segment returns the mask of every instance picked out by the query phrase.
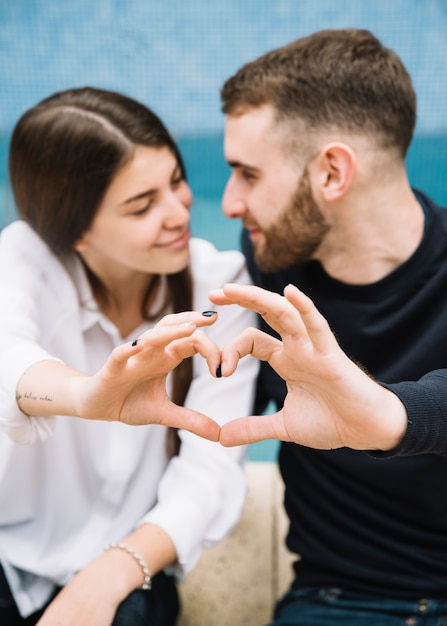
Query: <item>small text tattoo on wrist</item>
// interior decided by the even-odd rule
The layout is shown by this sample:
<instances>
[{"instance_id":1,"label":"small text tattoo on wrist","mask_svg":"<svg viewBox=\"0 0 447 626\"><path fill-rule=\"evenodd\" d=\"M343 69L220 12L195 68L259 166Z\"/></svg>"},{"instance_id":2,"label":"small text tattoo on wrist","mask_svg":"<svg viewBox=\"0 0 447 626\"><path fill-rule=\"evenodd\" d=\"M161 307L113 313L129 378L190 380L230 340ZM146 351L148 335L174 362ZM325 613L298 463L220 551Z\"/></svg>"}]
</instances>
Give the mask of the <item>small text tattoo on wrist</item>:
<instances>
[{"instance_id":1,"label":"small text tattoo on wrist","mask_svg":"<svg viewBox=\"0 0 447 626\"><path fill-rule=\"evenodd\" d=\"M18 393L16 395L17 400L21 400L22 398L27 399L44 401L51 402L54 400L46 394L42 396L37 397L33 392L26 392L22 395Z\"/></svg>"}]
</instances>

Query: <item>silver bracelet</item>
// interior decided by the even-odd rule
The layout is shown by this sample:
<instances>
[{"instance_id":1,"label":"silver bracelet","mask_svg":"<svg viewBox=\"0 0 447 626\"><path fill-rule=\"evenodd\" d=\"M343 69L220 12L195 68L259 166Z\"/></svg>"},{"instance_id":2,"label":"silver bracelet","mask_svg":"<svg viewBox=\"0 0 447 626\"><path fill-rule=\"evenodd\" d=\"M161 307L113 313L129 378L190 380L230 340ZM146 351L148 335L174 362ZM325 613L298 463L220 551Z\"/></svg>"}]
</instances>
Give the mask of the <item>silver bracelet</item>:
<instances>
[{"instance_id":1,"label":"silver bracelet","mask_svg":"<svg viewBox=\"0 0 447 626\"><path fill-rule=\"evenodd\" d=\"M112 549L120 549L126 552L135 559L138 563L143 573L144 579L144 583L138 588L145 590L150 590L152 586L151 581L151 576L149 568L147 564L142 555L136 552L135 550L123 543L112 543L105 548L105 551Z\"/></svg>"}]
</instances>

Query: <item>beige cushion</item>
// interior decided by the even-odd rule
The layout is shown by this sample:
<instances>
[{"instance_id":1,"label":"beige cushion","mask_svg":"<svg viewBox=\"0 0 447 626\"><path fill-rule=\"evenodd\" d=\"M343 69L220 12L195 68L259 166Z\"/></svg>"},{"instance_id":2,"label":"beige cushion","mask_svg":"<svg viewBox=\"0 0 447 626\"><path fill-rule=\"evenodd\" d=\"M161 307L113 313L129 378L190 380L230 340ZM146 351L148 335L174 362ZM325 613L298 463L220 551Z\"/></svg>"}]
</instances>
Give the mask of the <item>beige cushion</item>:
<instances>
[{"instance_id":1,"label":"beige cushion","mask_svg":"<svg viewBox=\"0 0 447 626\"><path fill-rule=\"evenodd\" d=\"M270 621L275 601L288 589L292 576L291 564L294 558L287 550L284 543L287 526L286 516L283 507L283 485L276 463L270 462L249 462L246 467L248 483L248 494L241 521L229 537L214 547L205 550L199 563L180 586L182 609L179 626L262 626Z\"/></svg>"}]
</instances>

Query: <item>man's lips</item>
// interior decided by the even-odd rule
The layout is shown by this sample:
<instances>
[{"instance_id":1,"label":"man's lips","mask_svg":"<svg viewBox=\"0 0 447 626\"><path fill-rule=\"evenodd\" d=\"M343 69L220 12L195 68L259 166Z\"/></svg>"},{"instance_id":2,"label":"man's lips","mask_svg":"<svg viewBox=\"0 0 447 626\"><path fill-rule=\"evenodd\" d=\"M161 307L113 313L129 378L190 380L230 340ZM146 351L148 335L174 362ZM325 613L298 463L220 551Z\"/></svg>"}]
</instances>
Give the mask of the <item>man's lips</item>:
<instances>
[{"instance_id":1,"label":"man's lips","mask_svg":"<svg viewBox=\"0 0 447 626\"><path fill-rule=\"evenodd\" d=\"M262 231L258 226L250 225L244 225L245 228L248 232L250 238L255 237L262 233Z\"/></svg>"}]
</instances>

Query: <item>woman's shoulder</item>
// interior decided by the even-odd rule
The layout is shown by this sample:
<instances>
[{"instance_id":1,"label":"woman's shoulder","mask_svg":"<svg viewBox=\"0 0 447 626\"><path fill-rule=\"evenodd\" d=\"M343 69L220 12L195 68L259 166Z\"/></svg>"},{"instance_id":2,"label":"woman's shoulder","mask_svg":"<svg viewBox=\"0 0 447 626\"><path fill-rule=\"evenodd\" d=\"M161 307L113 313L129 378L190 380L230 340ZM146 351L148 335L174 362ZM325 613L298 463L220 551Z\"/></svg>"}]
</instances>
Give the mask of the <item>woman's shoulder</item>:
<instances>
[{"instance_id":1,"label":"woman's shoulder","mask_svg":"<svg viewBox=\"0 0 447 626\"><path fill-rule=\"evenodd\" d=\"M242 253L236 250L231 250L221 251L217 250L213 244L206 240L193 238L190 245L191 257L191 270L194 288L194 308L199 309L200 307L209 306L208 294L211 290L220 288L226 283L250 284L251 280L245 265L245 259Z\"/></svg>"},{"instance_id":2,"label":"woman's shoulder","mask_svg":"<svg viewBox=\"0 0 447 626\"><path fill-rule=\"evenodd\" d=\"M18 219L3 228L0 234L0 247L3 257L13 257L18 256L22 258L41 260L43 256L47 256L51 253L48 247L38 234L36 233L30 225L23 220Z\"/></svg>"},{"instance_id":3,"label":"woman's shoulder","mask_svg":"<svg viewBox=\"0 0 447 626\"><path fill-rule=\"evenodd\" d=\"M217 286L226 282L239 282L238 277L246 273L245 264L245 259L242 253L237 250L227 250L223 251L219 250L210 242L206 240L198 238L192 238L190 243L191 259L191 268L194 280L204 280L213 286Z\"/></svg>"},{"instance_id":4,"label":"woman's shoulder","mask_svg":"<svg viewBox=\"0 0 447 626\"><path fill-rule=\"evenodd\" d=\"M5 241L15 240L18 242L24 239L36 239L41 241L40 237L37 234L31 227L28 223L20 219L18 219L13 221L4 227L1 232L1 241L7 240Z\"/></svg>"},{"instance_id":5,"label":"woman's shoulder","mask_svg":"<svg viewBox=\"0 0 447 626\"><path fill-rule=\"evenodd\" d=\"M44 241L32 227L23 220L17 220L2 229L0 236L0 266L3 279L9 283L18 281L28 286L32 284L37 290L42 282L46 284L46 288L61 292L65 284L72 291L71 283L64 263L50 249Z\"/></svg>"}]
</instances>

